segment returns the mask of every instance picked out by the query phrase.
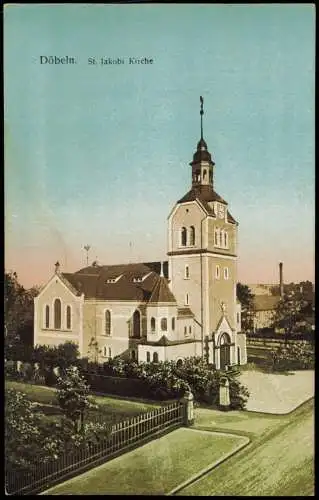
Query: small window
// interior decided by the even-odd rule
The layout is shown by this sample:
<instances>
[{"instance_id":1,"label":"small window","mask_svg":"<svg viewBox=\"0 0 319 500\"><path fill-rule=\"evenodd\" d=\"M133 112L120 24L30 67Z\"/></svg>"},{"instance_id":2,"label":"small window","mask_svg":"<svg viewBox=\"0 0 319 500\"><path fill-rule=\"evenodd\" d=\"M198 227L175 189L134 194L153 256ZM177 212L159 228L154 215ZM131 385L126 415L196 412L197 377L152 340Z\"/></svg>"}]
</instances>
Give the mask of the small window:
<instances>
[{"instance_id":1,"label":"small window","mask_svg":"<svg viewBox=\"0 0 319 500\"><path fill-rule=\"evenodd\" d=\"M150 362L151 357L150 356L150 352L147 352L146 355L146 361L149 362Z\"/></svg>"},{"instance_id":2,"label":"small window","mask_svg":"<svg viewBox=\"0 0 319 500\"><path fill-rule=\"evenodd\" d=\"M54 328L57 329L61 329L61 300L57 298L54 302Z\"/></svg>"},{"instance_id":3,"label":"small window","mask_svg":"<svg viewBox=\"0 0 319 500\"><path fill-rule=\"evenodd\" d=\"M220 231L219 236L219 246L222 247L223 243L223 231Z\"/></svg>"},{"instance_id":4,"label":"small window","mask_svg":"<svg viewBox=\"0 0 319 500\"><path fill-rule=\"evenodd\" d=\"M175 317L172 317L172 329L174 332L175 328Z\"/></svg>"},{"instance_id":5,"label":"small window","mask_svg":"<svg viewBox=\"0 0 319 500\"><path fill-rule=\"evenodd\" d=\"M205 168L203 171L203 180L206 180L207 172Z\"/></svg>"},{"instance_id":6,"label":"small window","mask_svg":"<svg viewBox=\"0 0 319 500\"><path fill-rule=\"evenodd\" d=\"M45 328L49 328L50 314L50 309L49 305L46 305L45 308Z\"/></svg>"},{"instance_id":7,"label":"small window","mask_svg":"<svg viewBox=\"0 0 319 500\"><path fill-rule=\"evenodd\" d=\"M187 333L187 326L185 326L184 329L184 334L186 337Z\"/></svg>"},{"instance_id":8,"label":"small window","mask_svg":"<svg viewBox=\"0 0 319 500\"><path fill-rule=\"evenodd\" d=\"M106 310L105 313L105 334L106 336L110 336L111 334L111 312L108 310Z\"/></svg>"},{"instance_id":9,"label":"small window","mask_svg":"<svg viewBox=\"0 0 319 500\"><path fill-rule=\"evenodd\" d=\"M225 248L228 248L228 234L225 230L224 235L224 244Z\"/></svg>"},{"instance_id":10,"label":"small window","mask_svg":"<svg viewBox=\"0 0 319 500\"><path fill-rule=\"evenodd\" d=\"M193 327L189 326L189 334L193 333L192 332L192 328Z\"/></svg>"},{"instance_id":11,"label":"small window","mask_svg":"<svg viewBox=\"0 0 319 500\"><path fill-rule=\"evenodd\" d=\"M195 228L196 227L192 226L190 228L190 245L195 245Z\"/></svg>"},{"instance_id":12,"label":"small window","mask_svg":"<svg viewBox=\"0 0 319 500\"><path fill-rule=\"evenodd\" d=\"M225 267L224 270L224 279L228 280L229 278L229 272L228 267Z\"/></svg>"},{"instance_id":13,"label":"small window","mask_svg":"<svg viewBox=\"0 0 319 500\"><path fill-rule=\"evenodd\" d=\"M189 267L187 264L185 267L185 279L189 279Z\"/></svg>"},{"instance_id":14,"label":"small window","mask_svg":"<svg viewBox=\"0 0 319 500\"><path fill-rule=\"evenodd\" d=\"M162 318L161 321L161 330L163 331L167 331L167 318Z\"/></svg>"},{"instance_id":15,"label":"small window","mask_svg":"<svg viewBox=\"0 0 319 500\"><path fill-rule=\"evenodd\" d=\"M189 295L187 292L185 295L185 305L189 305Z\"/></svg>"},{"instance_id":16,"label":"small window","mask_svg":"<svg viewBox=\"0 0 319 500\"><path fill-rule=\"evenodd\" d=\"M156 325L156 321L154 317L152 317L151 320L151 331L154 332L155 332Z\"/></svg>"},{"instance_id":17,"label":"small window","mask_svg":"<svg viewBox=\"0 0 319 500\"><path fill-rule=\"evenodd\" d=\"M215 272L215 277L216 279L220 279L220 269L219 265L216 265Z\"/></svg>"},{"instance_id":18,"label":"small window","mask_svg":"<svg viewBox=\"0 0 319 500\"><path fill-rule=\"evenodd\" d=\"M131 358L132 360L136 360L136 354L135 350L132 350L131 353Z\"/></svg>"},{"instance_id":19,"label":"small window","mask_svg":"<svg viewBox=\"0 0 319 500\"><path fill-rule=\"evenodd\" d=\"M153 355L153 361L154 363L158 363L159 359L158 357L158 353L156 352L154 352Z\"/></svg>"},{"instance_id":20,"label":"small window","mask_svg":"<svg viewBox=\"0 0 319 500\"><path fill-rule=\"evenodd\" d=\"M217 246L218 244L218 233L217 229L215 229L214 234L214 245Z\"/></svg>"},{"instance_id":21,"label":"small window","mask_svg":"<svg viewBox=\"0 0 319 500\"><path fill-rule=\"evenodd\" d=\"M66 309L66 327L67 329L71 329L71 306L68 305Z\"/></svg>"},{"instance_id":22,"label":"small window","mask_svg":"<svg viewBox=\"0 0 319 500\"><path fill-rule=\"evenodd\" d=\"M103 346L103 356L106 357L107 357L107 346Z\"/></svg>"},{"instance_id":23,"label":"small window","mask_svg":"<svg viewBox=\"0 0 319 500\"><path fill-rule=\"evenodd\" d=\"M181 232L181 246L186 246L187 242L187 231L185 227L182 227Z\"/></svg>"}]
</instances>

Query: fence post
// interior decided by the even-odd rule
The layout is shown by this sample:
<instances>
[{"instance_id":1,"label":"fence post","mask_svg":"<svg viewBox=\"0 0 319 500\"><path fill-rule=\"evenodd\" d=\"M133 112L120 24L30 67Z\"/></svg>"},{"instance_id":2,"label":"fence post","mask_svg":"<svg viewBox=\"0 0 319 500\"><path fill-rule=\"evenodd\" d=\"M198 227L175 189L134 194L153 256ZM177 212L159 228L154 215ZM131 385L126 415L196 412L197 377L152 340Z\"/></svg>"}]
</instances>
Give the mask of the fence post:
<instances>
[{"instance_id":1,"label":"fence post","mask_svg":"<svg viewBox=\"0 0 319 500\"><path fill-rule=\"evenodd\" d=\"M224 377L223 376L220 380L219 395L219 405L221 410L228 410L230 405L229 383L229 382L228 378Z\"/></svg>"},{"instance_id":2,"label":"fence post","mask_svg":"<svg viewBox=\"0 0 319 500\"><path fill-rule=\"evenodd\" d=\"M189 391L187 391L182 399L182 402L184 406L184 425L189 426L193 425L194 421L194 398L193 394Z\"/></svg>"}]
</instances>

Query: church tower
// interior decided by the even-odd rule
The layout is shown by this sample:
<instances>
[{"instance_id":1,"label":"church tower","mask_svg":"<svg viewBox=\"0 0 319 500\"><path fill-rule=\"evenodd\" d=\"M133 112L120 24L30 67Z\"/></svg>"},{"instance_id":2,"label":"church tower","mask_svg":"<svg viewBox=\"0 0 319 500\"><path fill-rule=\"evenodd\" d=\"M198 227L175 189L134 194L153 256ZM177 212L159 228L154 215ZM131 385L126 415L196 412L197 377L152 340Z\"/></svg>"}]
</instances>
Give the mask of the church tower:
<instances>
[{"instance_id":1,"label":"church tower","mask_svg":"<svg viewBox=\"0 0 319 500\"><path fill-rule=\"evenodd\" d=\"M238 224L231 215L228 209L228 204L214 189L214 162L203 137L203 98L200 99L201 136L191 163L191 189L175 205L168 218L168 244L169 276L172 291L179 305L190 308L195 316L195 321L198 326L198 336L197 341L201 343L201 353L209 362L222 369L227 365L238 364L245 359L241 350L246 348L238 342L237 327L240 323L236 298L237 268L237 234Z\"/></svg>"}]
</instances>

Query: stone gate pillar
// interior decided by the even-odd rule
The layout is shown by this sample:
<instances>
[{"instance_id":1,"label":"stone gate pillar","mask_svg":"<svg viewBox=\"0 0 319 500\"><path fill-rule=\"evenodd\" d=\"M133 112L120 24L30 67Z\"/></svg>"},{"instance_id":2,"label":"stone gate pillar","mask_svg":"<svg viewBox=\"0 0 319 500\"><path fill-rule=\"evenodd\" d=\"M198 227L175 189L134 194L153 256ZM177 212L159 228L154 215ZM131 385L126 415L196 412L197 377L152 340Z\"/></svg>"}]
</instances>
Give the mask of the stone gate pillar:
<instances>
[{"instance_id":1,"label":"stone gate pillar","mask_svg":"<svg viewBox=\"0 0 319 500\"><path fill-rule=\"evenodd\" d=\"M184 396L182 400L182 401L184 405L185 414L184 412L185 418L184 422L186 426L190 426L193 425L194 421L194 398L193 394L189 391L187 391Z\"/></svg>"}]
</instances>

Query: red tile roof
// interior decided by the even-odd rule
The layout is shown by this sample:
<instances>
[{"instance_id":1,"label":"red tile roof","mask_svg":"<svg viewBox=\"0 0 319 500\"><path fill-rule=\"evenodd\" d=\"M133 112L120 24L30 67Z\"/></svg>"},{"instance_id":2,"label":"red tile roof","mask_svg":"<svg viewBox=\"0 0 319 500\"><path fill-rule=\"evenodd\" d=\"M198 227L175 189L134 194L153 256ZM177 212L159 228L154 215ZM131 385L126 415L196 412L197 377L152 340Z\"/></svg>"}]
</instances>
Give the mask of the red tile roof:
<instances>
[{"instance_id":1,"label":"red tile roof","mask_svg":"<svg viewBox=\"0 0 319 500\"><path fill-rule=\"evenodd\" d=\"M254 300L254 307L255 311L275 310L279 301L280 301L280 297L279 296L259 295L255 295Z\"/></svg>"},{"instance_id":2,"label":"red tile roof","mask_svg":"<svg viewBox=\"0 0 319 500\"><path fill-rule=\"evenodd\" d=\"M90 266L82 269L74 273L61 273L61 275L76 291L79 296L83 293L86 299L113 300L127 300L148 302L152 297L152 302L176 302L175 298L169 289L166 278L160 278L158 274L145 264L141 263L132 264L105 266ZM114 282L108 280L114 280L120 278ZM150 263L155 267L155 263Z\"/></svg>"},{"instance_id":3,"label":"red tile roof","mask_svg":"<svg viewBox=\"0 0 319 500\"><path fill-rule=\"evenodd\" d=\"M179 200L176 202L179 204L191 201L198 199L201 203L206 211L209 215L216 216L214 209L210 206L208 202L219 201L217 202L223 203L227 206L227 202L217 193L216 193L211 185L201 185L199 186L193 186L191 190ZM227 219L229 223L237 224L237 223L228 210L227 211Z\"/></svg>"}]
</instances>

